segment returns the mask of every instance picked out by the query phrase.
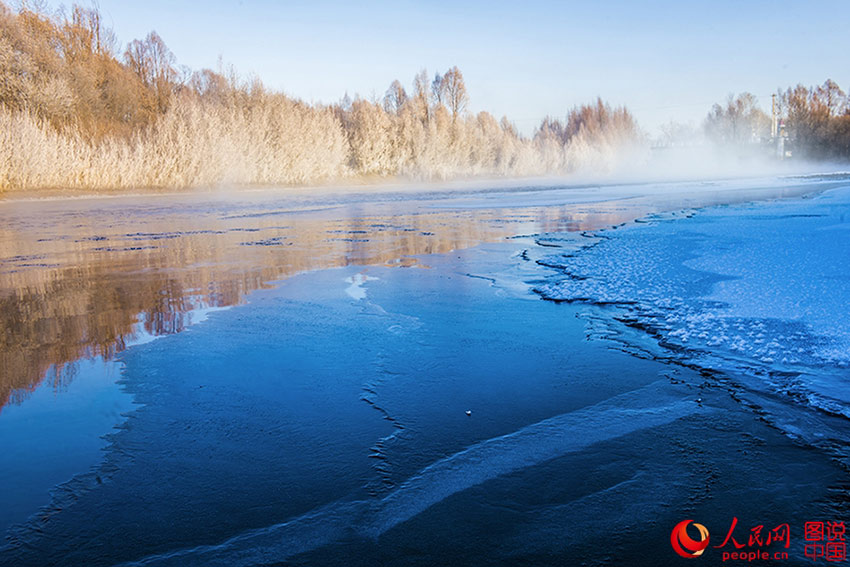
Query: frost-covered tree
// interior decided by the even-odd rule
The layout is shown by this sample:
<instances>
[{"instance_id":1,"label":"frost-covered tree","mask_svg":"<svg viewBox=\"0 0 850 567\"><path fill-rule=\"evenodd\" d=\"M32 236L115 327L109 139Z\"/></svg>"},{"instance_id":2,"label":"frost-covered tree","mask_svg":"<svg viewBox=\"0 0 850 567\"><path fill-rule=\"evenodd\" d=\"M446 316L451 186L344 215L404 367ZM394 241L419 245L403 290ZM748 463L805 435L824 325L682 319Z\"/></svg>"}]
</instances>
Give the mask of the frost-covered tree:
<instances>
[{"instance_id":1,"label":"frost-covered tree","mask_svg":"<svg viewBox=\"0 0 850 567\"><path fill-rule=\"evenodd\" d=\"M810 157L850 157L850 139L846 138L850 131L848 114L850 106L844 92L837 83L829 79L822 85L808 88L801 84L789 88L778 97L786 127L796 153Z\"/></svg>"},{"instance_id":2,"label":"frost-covered tree","mask_svg":"<svg viewBox=\"0 0 850 567\"><path fill-rule=\"evenodd\" d=\"M705 131L708 138L719 144L736 145L755 142L767 136L769 132L770 120L767 116L758 106L756 97L750 93L745 92L735 96L730 94L725 105L714 104L705 121Z\"/></svg>"},{"instance_id":3,"label":"frost-covered tree","mask_svg":"<svg viewBox=\"0 0 850 567\"><path fill-rule=\"evenodd\" d=\"M159 35L152 30L144 40L134 40L128 45L124 55L127 65L142 81L148 88L152 89L155 95L158 108L163 112L167 107L177 75L175 68L176 58Z\"/></svg>"},{"instance_id":4,"label":"frost-covered tree","mask_svg":"<svg viewBox=\"0 0 850 567\"><path fill-rule=\"evenodd\" d=\"M394 80L386 92L383 100L384 108L388 113L394 114L398 114L408 99L408 96L403 86L398 80Z\"/></svg>"},{"instance_id":5,"label":"frost-covered tree","mask_svg":"<svg viewBox=\"0 0 850 567\"><path fill-rule=\"evenodd\" d=\"M822 108L825 112L828 118L836 116L843 112L846 102L846 95L839 85L829 78L824 84L814 89L813 98L814 105Z\"/></svg>"},{"instance_id":6,"label":"frost-covered tree","mask_svg":"<svg viewBox=\"0 0 850 567\"><path fill-rule=\"evenodd\" d=\"M451 112L454 122L466 109L469 99L463 76L460 70L455 66L448 70L442 78L442 90L444 93L445 101Z\"/></svg>"},{"instance_id":7,"label":"frost-covered tree","mask_svg":"<svg viewBox=\"0 0 850 567\"><path fill-rule=\"evenodd\" d=\"M444 88L443 76L437 71L431 83L431 94L432 104L436 107L441 106L444 102L445 91Z\"/></svg>"},{"instance_id":8,"label":"frost-covered tree","mask_svg":"<svg viewBox=\"0 0 850 567\"><path fill-rule=\"evenodd\" d=\"M412 101L413 109L415 117L426 123L430 117L429 92L429 84L427 71L423 69L414 77Z\"/></svg>"},{"instance_id":9,"label":"frost-covered tree","mask_svg":"<svg viewBox=\"0 0 850 567\"><path fill-rule=\"evenodd\" d=\"M358 99L353 102L348 124L348 135L351 151L353 168L360 173L385 175L394 173L393 162L393 120L382 107L366 100Z\"/></svg>"}]
</instances>

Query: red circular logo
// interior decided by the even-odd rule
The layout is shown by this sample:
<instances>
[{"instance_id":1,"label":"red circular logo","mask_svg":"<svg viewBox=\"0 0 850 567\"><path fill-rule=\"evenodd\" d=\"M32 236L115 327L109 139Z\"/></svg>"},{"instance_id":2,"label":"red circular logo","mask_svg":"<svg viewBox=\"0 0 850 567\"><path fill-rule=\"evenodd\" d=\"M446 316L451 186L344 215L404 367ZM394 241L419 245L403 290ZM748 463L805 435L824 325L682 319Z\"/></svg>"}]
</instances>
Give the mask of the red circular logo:
<instances>
[{"instance_id":1,"label":"red circular logo","mask_svg":"<svg viewBox=\"0 0 850 567\"><path fill-rule=\"evenodd\" d=\"M679 555L685 558L694 558L700 556L708 546L709 542L709 532L704 526L691 520L684 520L676 525L671 532L671 544L675 552ZM694 540L687 532L687 526L692 523L699 533L699 540Z\"/></svg>"}]
</instances>

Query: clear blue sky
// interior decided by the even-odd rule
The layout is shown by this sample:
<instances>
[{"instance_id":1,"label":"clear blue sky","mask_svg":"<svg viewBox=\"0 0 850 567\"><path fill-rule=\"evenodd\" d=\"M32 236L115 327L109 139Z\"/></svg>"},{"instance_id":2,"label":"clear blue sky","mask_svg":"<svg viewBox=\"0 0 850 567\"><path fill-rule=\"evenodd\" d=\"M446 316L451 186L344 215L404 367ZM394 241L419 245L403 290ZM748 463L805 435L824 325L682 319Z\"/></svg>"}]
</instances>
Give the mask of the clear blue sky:
<instances>
[{"instance_id":1,"label":"clear blue sky","mask_svg":"<svg viewBox=\"0 0 850 567\"><path fill-rule=\"evenodd\" d=\"M615 104L627 104L647 131L654 134L659 125L671 119L699 124L714 101L721 101L731 92L751 91L768 111L771 95L778 86L819 84L831 77L845 90L850 86L850 1L814 2L711 1L577 2L416 2L397 0L387 2L231 0L193 2L178 0L145 1L99 0L100 8L123 44L156 29L184 66L216 68L219 54L241 72L256 74L269 86L308 101L335 102L345 94L382 95L392 80L399 78L408 88L416 71L424 67L432 74L456 64L463 71L471 98L471 111L488 110L498 117L505 114L528 134L544 115L563 116L571 106L594 99L598 95Z\"/></svg>"}]
</instances>

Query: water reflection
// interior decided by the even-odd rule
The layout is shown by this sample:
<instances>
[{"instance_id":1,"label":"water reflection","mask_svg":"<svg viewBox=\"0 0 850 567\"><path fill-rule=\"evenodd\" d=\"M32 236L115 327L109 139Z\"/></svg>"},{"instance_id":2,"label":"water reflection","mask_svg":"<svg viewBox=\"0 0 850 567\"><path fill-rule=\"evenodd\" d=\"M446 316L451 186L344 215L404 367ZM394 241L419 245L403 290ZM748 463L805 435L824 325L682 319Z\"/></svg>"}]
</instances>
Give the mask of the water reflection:
<instances>
[{"instance_id":1,"label":"water reflection","mask_svg":"<svg viewBox=\"0 0 850 567\"><path fill-rule=\"evenodd\" d=\"M58 388L73 378L73 362L82 358L101 357L108 360L143 333L155 336L180 332L191 322L192 313L201 308L235 306L250 292L297 272L356 264L410 267L418 262L417 256L451 251L519 234L589 230L619 224L655 211L719 200L716 196L613 200L605 202L505 208L494 198L492 208L453 206L452 199L368 199L282 200L279 193L250 196L184 196L0 203L0 408L24 400L45 379Z\"/></svg>"}]
</instances>

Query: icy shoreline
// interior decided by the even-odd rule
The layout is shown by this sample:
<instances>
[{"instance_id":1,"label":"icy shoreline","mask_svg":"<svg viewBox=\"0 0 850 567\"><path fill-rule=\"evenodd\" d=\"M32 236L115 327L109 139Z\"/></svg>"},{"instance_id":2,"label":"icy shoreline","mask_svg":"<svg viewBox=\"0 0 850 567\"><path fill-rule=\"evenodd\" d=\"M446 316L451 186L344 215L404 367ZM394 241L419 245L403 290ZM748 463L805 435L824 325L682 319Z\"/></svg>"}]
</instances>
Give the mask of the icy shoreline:
<instances>
[{"instance_id":1,"label":"icy shoreline","mask_svg":"<svg viewBox=\"0 0 850 567\"><path fill-rule=\"evenodd\" d=\"M846 262L850 248L850 187L842 187L808 198L716 207L653 216L626 227L592 233L589 243L572 252L549 255L539 262L560 272L534 288L544 299L614 306L617 321L649 332L665 350L683 362L708 370L760 377L760 388L836 415L850 417L850 330L845 323L850 317L850 269Z\"/></svg>"}]
</instances>

